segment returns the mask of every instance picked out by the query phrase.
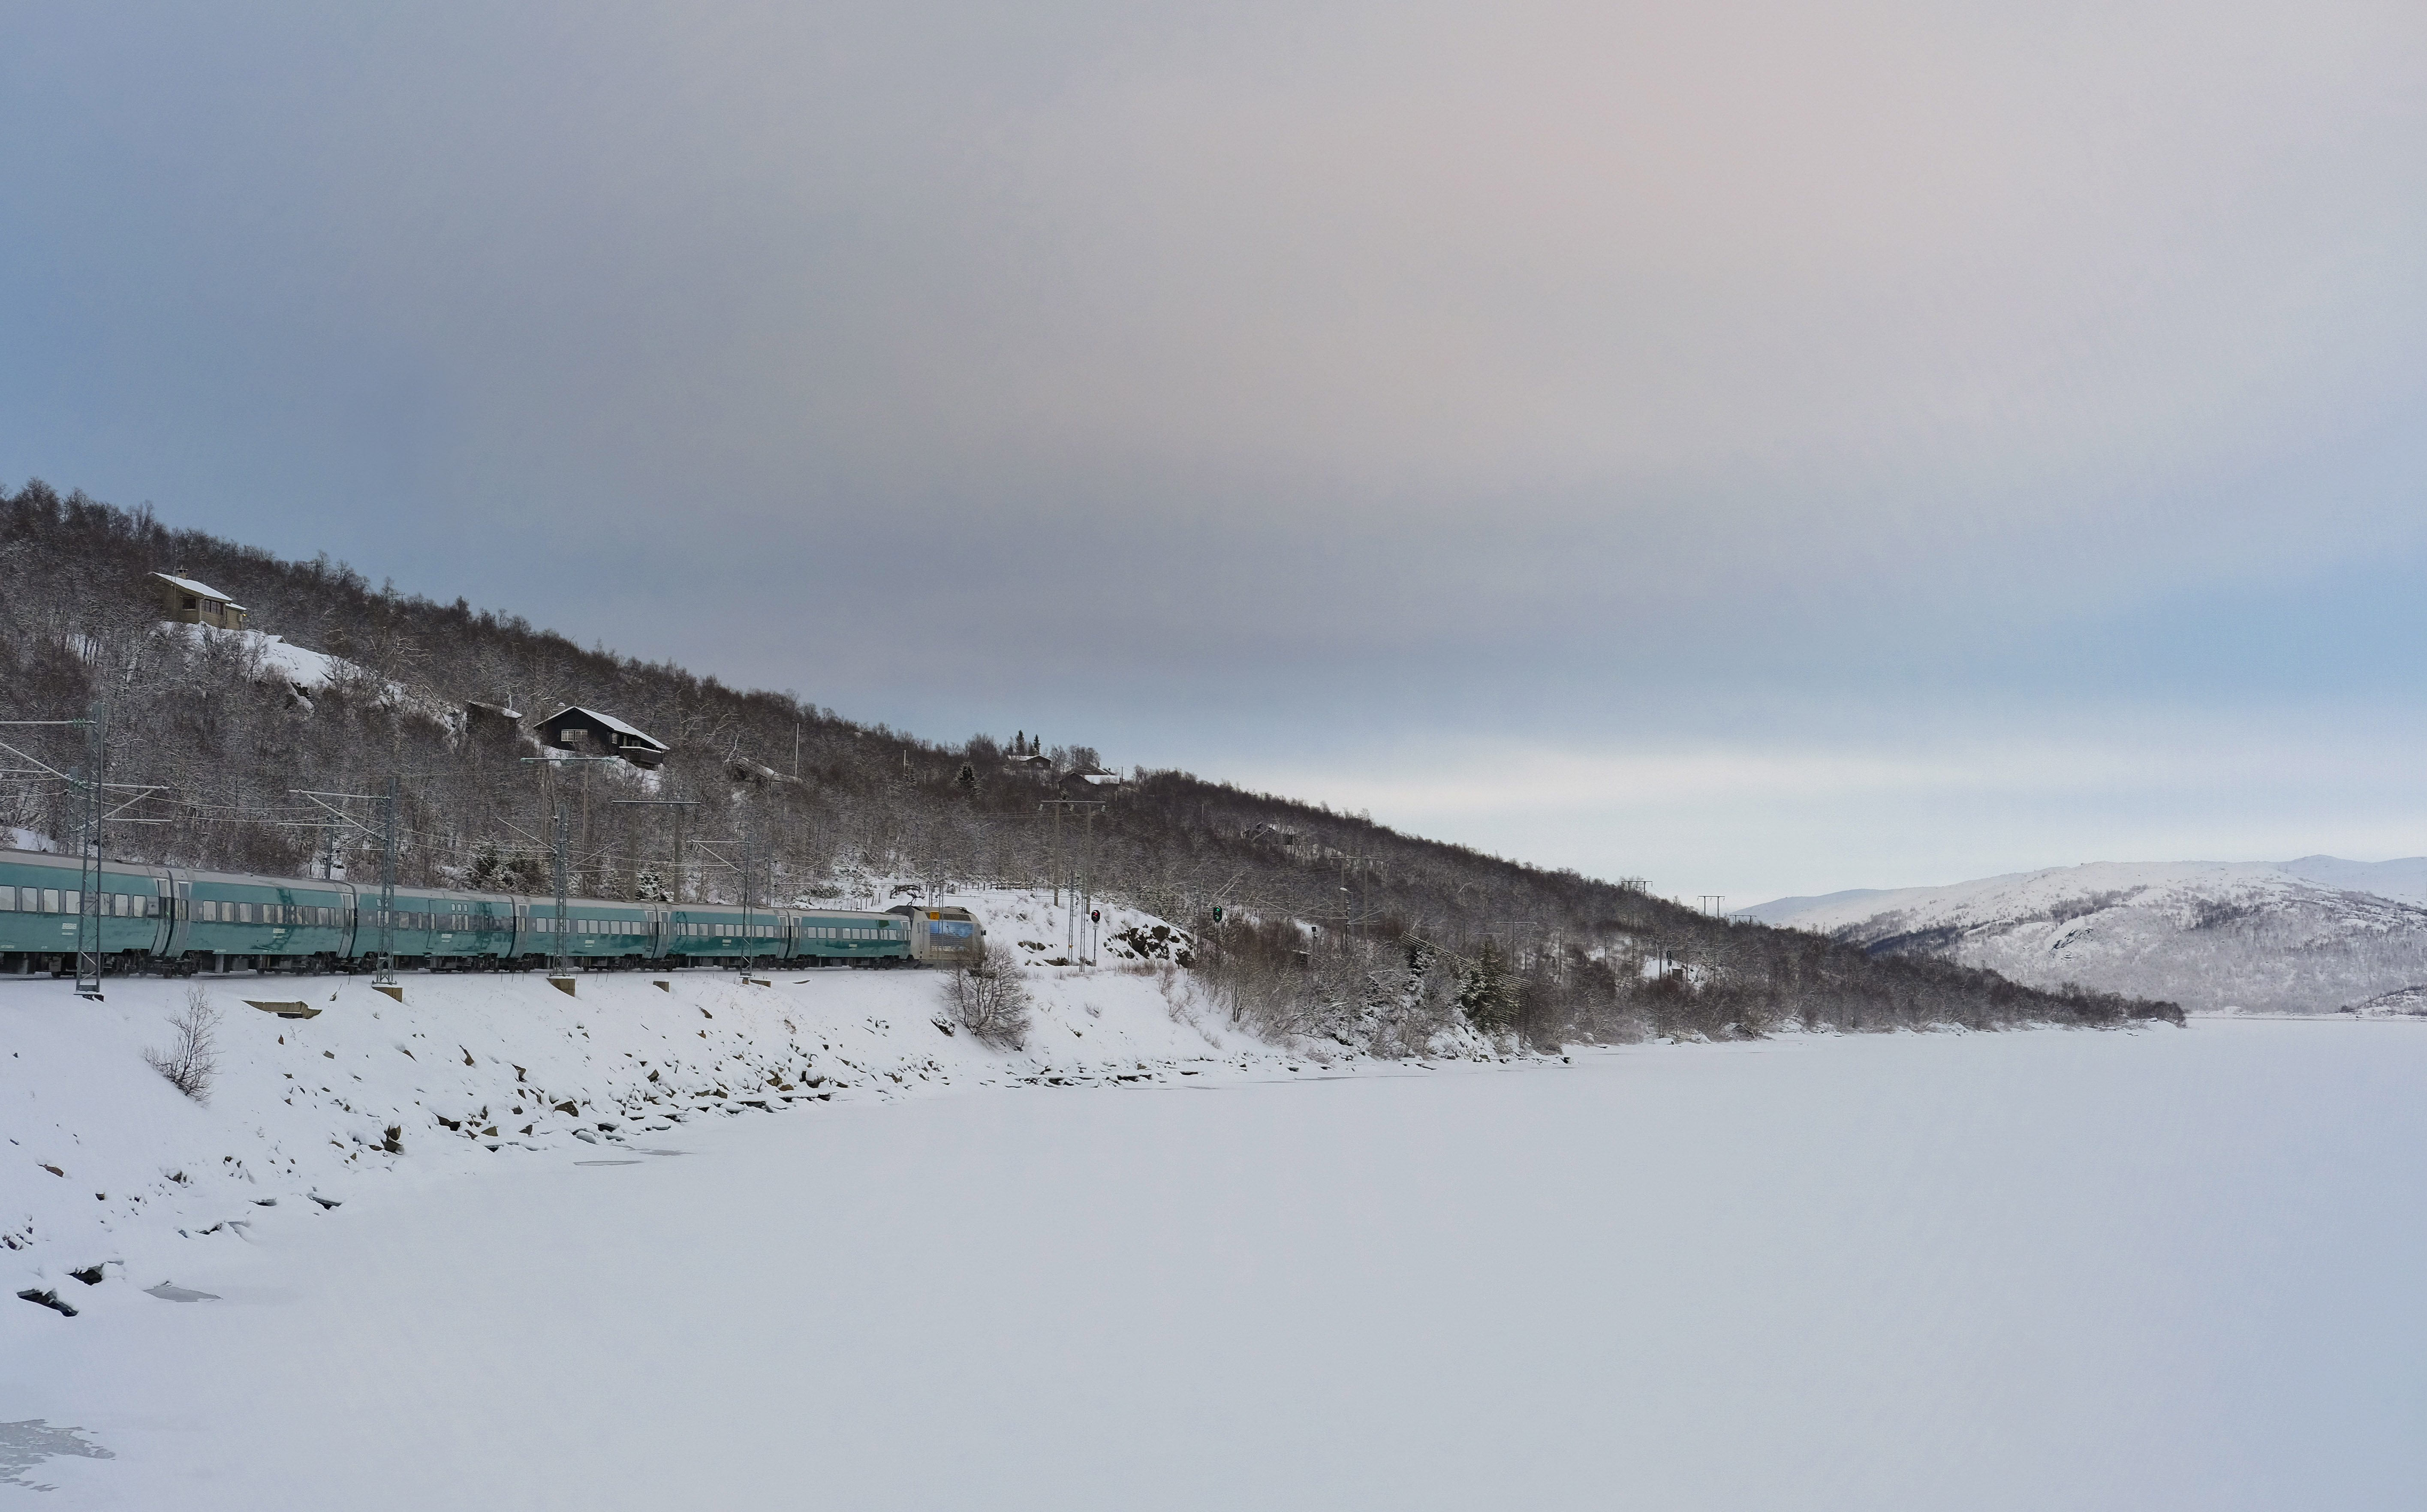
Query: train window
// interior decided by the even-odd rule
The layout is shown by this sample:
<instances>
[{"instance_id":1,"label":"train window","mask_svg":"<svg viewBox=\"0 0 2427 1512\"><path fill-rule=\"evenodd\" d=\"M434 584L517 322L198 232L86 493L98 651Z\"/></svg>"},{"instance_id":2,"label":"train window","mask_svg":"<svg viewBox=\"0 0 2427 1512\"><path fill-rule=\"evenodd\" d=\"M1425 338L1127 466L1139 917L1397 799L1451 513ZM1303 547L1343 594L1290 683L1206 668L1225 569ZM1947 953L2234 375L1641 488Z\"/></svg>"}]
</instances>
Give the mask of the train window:
<instances>
[{"instance_id":1,"label":"train window","mask_svg":"<svg viewBox=\"0 0 2427 1512\"><path fill-rule=\"evenodd\" d=\"M55 914L60 912L60 894L58 889L41 889L42 902L41 911L48 914Z\"/></svg>"},{"instance_id":2,"label":"train window","mask_svg":"<svg viewBox=\"0 0 2427 1512\"><path fill-rule=\"evenodd\" d=\"M17 889L13 885L0 886L0 911L17 911Z\"/></svg>"},{"instance_id":3,"label":"train window","mask_svg":"<svg viewBox=\"0 0 2427 1512\"><path fill-rule=\"evenodd\" d=\"M123 918L128 916L129 895L121 893L111 895L111 911L114 917Z\"/></svg>"},{"instance_id":4,"label":"train window","mask_svg":"<svg viewBox=\"0 0 2427 1512\"><path fill-rule=\"evenodd\" d=\"M82 911L81 892L74 890L62 890L60 895L62 906L60 911L69 914L77 914Z\"/></svg>"}]
</instances>

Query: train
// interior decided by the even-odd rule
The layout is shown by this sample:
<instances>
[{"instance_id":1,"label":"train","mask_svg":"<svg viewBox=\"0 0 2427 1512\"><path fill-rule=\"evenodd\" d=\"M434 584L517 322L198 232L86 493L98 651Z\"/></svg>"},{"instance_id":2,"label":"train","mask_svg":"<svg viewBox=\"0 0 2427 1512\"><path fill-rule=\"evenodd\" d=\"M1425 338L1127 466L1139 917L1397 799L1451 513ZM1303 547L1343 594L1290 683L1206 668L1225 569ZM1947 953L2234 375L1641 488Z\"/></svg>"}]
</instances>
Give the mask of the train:
<instances>
[{"instance_id":1,"label":"train","mask_svg":"<svg viewBox=\"0 0 2427 1512\"><path fill-rule=\"evenodd\" d=\"M387 951L399 967L438 970L518 970L548 967L560 952L578 969L808 967L964 967L984 960L984 925L965 908L929 904L862 910L568 899L561 934L554 898L399 886L394 889ZM382 951L379 887L346 882L271 877L112 861L101 872L100 940L104 975L252 972L314 974L372 970ZM76 969L84 871L75 858L41 853L0 852L0 975L71 974Z\"/></svg>"}]
</instances>

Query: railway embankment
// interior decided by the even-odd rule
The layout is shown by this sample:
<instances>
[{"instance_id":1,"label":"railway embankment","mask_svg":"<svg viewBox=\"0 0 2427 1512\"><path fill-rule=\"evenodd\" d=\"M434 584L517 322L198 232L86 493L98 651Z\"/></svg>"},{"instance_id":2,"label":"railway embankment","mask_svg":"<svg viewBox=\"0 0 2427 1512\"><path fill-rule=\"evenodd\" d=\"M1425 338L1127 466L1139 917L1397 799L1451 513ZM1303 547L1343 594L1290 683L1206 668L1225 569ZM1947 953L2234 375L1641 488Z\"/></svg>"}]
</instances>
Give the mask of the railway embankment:
<instances>
[{"instance_id":1,"label":"railway embankment","mask_svg":"<svg viewBox=\"0 0 2427 1512\"><path fill-rule=\"evenodd\" d=\"M621 971L583 974L569 997L538 973L400 974L401 1001L375 989L366 976L252 976L111 979L102 1002L80 1000L63 980L0 981L0 1271L10 1292L54 1293L70 1307L90 1304L99 1287L172 1283L197 1246L243 1244L267 1211L332 1216L347 1203L421 1182L459 1179L534 1156L614 1159L619 1149L662 1143L694 1121L784 1115L964 1087L1151 1082L1302 1061L1243 1032L1199 1000L1190 974L1148 962L1087 967L1028 967L1021 973L1034 1000L1025 1046L1006 1050L977 1042L941 1009L942 973L928 970ZM176 1045L175 1020L199 1001L212 1021L209 1073L198 1097L182 1093L152 1063Z\"/></svg>"}]
</instances>

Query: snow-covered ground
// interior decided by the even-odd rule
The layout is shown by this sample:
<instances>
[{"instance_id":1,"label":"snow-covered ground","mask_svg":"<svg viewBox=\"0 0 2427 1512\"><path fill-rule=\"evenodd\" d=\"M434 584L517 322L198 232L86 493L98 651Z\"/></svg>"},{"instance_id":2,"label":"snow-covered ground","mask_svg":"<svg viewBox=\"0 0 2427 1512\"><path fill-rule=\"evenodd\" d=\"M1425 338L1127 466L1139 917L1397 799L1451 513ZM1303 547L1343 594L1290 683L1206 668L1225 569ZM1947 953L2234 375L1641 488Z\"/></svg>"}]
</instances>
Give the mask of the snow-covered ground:
<instances>
[{"instance_id":1,"label":"snow-covered ground","mask_svg":"<svg viewBox=\"0 0 2427 1512\"><path fill-rule=\"evenodd\" d=\"M1851 891L1820 897L1782 899L1746 912L1764 922L1828 933L1863 943L1929 951L2038 986L2080 985L2173 1000L2194 1012L2330 1013L2427 983L2427 859L2362 863L2314 855L2285 863L2098 863L1987 878L1938 887Z\"/></svg>"},{"instance_id":2,"label":"snow-covered ground","mask_svg":"<svg viewBox=\"0 0 2427 1512\"><path fill-rule=\"evenodd\" d=\"M783 1115L713 1114L603 1147L555 1140L521 1156L425 1132L334 1211L284 1195L243 1230L145 1244L93 1288L69 1282L82 1315L0 1307L0 1467L62 1507L1175 1507L2412 1508L2427 1496L2427 1305L2412 1273L2427 1234L2427 1029L2352 1022L2207 1021L2134 1032L1896 1035L1580 1052L1572 1065L1277 1069L1254 1061L1063 1089L1002 1083L926 1097L859 1095ZM775 989L645 987L577 1003L555 1080L623 1056L721 1053L724 1016L780 1013ZM1072 1031L1159 1035L1153 1001L1124 997ZM792 1038L834 1057L833 1030L872 1001ZM813 986L889 991L889 980L836 973ZM179 1303L144 1293L163 1279L212 1298Z\"/></svg>"},{"instance_id":3,"label":"snow-covered ground","mask_svg":"<svg viewBox=\"0 0 2427 1512\"><path fill-rule=\"evenodd\" d=\"M449 1179L527 1154L579 1151L652 1136L698 1116L893 1097L952 1085L1168 1078L1237 1064L1289 1065L1302 1058L1240 1032L1199 1000L1189 974L1110 940L1094 969L1039 965L1024 968L1036 1005L1026 1049L1008 1053L945 1031L940 973L920 969L586 973L569 998L538 974L401 975L401 1003L375 991L366 977L113 979L97 1005L50 979L0 979L0 1281L9 1290L52 1288L65 1272L114 1259L138 1271L217 1225L258 1223L262 1201L306 1206L314 1195L344 1201L365 1187ZM172 1045L171 1019L198 989L220 1016L218 1071L204 1105L179 1095L144 1059ZM963 897L999 942L1033 962L1062 960L1067 920L1049 896L1011 892ZM1153 943L1150 917L1108 905L1104 928ZM309 1019L277 1016L286 1003L316 1013Z\"/></svg>"}]
</instances>

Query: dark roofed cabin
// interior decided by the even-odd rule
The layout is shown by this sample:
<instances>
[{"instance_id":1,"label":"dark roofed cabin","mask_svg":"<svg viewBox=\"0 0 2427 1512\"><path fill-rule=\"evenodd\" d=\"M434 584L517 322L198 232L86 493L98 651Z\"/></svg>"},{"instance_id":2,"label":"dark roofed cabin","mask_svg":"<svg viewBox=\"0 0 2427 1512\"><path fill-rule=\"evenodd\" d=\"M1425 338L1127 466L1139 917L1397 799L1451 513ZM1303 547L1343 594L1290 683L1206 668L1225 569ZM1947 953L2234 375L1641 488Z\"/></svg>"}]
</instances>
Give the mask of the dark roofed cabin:
<instances>
[{"instance_id":1,"label":"dark roofed cabin","mask_svg":"<svg viewBox=\"0 0 2427 1512\"><path fill-rule=\"evenodd\" d=\"M597 746L597 754L617 756L636 766L650 770L660 766L670 747L613 716L578 707L566 707L540 721L533 730L542 746L575 751L586 744Z\"/></svg>"}]
</instances>

